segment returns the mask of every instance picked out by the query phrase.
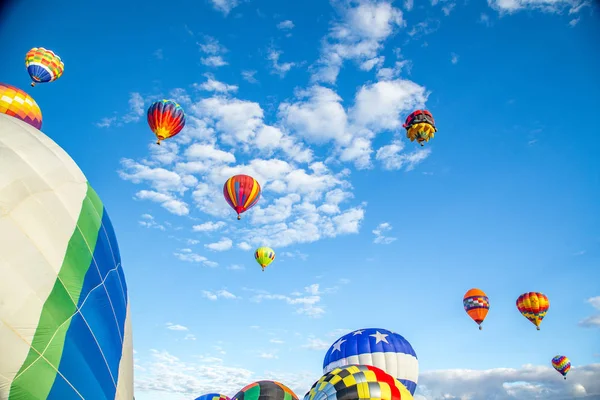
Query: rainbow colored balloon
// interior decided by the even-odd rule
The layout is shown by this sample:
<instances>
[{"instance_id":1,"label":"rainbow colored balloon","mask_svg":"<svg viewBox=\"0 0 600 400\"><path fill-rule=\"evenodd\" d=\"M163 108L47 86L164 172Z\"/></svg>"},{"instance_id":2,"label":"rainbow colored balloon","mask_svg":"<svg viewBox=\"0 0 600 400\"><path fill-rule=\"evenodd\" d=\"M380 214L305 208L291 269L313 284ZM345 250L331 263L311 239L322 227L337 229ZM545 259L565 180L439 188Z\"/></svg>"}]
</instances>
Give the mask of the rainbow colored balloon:
<instances>
[{"instance_id":1,"label":"rainbow colored balloon","mask_svg":"<svg viewBox=\"0 0 600 400\"><path fill-rule=\"evenodd\" d=\"M25 58L25 64L28 72L32 80L31 86L34 87L36 83L45 83L54 81L60 78L64 71L64 64L59 56L52 51L41 47L36 47L28 51Z\"/></svg>"},{"instance_id":2,"label":"rainbow colored balloon","mask_svg":"<svg viewBox=\"0 0 600 400\"><path fill-rule=\"evenodd\" d=\"M292 390L285 385L276 381L262 380L249 384L238 392L231 400L298 400L298 397L294 394Z\"/></svg>"},{"instance_id":3,"label":"rainbow colored balloon","mask_svg":"<svg viewBox=\"0 0 600 400\"><path fill-rule=\"evenodd\" d=\"M33 98L20 89L4 83L0 83L0 113L3 113L21 120L40 130L42 125L42 114L40 108Z\"/></svg>"},{"instance_id":4,"label":"rainbow colored balloon","mask_svg":"<svg viewBox=\"0 0 600 400\"><path fill-rule=\"evenodd\" d=\"M161 141L176 135L184 128L186 120L185 114L181 106L177 103L171 100L163 100L154 102L148 109L147 114L147 120L151 129L157 138L157 143L159 146Z\"/></svg>"},{"instance_id":5,"label":"rainbow colored balloon","mask_svg":"<svg viewBox=\"0 0 600 400\"><path fill-rule=\"evenodd\" d=\"M223 192L225 199L230 206L232 208L236 211L238 220L242 219L240 215L255 205L261 197L261 188L259 183L251 176L240 174L230 178L224 183Z\"/></svg>"},{"instance_id":6,"label":"rainbow colored balloon","mask_svg":"<svg viewBox=\"0 0 600 400\"><path fill-rule=\"evenodd\" d=\"M566 376L570 370L571 369L571 365L570 361L566 356L558 355L552 359L552 365L556 371L563 375L563 376L566 381Z\"/></svg>"},{"instance_id":7,"label":"rainbow colored balloon","mask_svg":"<svg viewBox=\"0 0 600 400\"><path fill-rule=\"evenodd\" d=\"M13 400L24 399L51 400L82 399L108 399L133 400L133 359L132 334L127 287L121 263L119 249L111 221L102 202L80 169L64 150L33 126L15 122L12 117L0 114L0 241L0 399Z\"/></svg>"}]
</instances>

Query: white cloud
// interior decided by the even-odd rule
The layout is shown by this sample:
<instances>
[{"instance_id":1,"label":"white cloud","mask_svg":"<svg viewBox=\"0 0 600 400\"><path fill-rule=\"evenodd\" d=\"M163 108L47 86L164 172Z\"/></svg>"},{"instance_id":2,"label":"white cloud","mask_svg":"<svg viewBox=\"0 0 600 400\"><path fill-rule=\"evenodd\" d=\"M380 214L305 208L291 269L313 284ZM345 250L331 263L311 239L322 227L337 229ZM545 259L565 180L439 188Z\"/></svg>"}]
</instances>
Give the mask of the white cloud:
<instances>
[{"instance_id":1,"label":"white cloud","mask_svg":"<svg viewBox=\"0 0 600 400\"><path fill-rule=\"evenodd\" d=\"M259 357L263 359L276 359L279 357L273 353L268 353L264 352L260 354Z\"/></svg>"},{"instance_id":2,"label":"white cloud","mask_svg":"<svg viewBox=\"0 0 600 400\"><path fill-rule=\"evenodd\" d=\"M201 58L201 63L206 66L215 67L219 67L224 66L229 64L221 57L223 56L208 56L210 57L205 57Z\"/></svg>"},{"instance_id":3,"label":"white cloud","mask_svg":"<svg viewBox=\"0 0 600 400\"><path fill-rule=\"evenodd\" d=\"M103 118L100 122L96 123L96 126L102 128L106 128L110 127L114 125L118 126L122 126L127 123L138 122L145 113L144 103L145 103L144 99L141 94L136 92L131 92L128 100L129 110L126 114L121 117L111 117Z\"/></svg>"},{"instance_id":4,"label":"white cloud","mask_svg":"<svg viewBox=\"0 0 600 400\"><path fill-rule=\"evenodd\" d=\"M566 383L562 378L553 368L546 366L525 365L519 369L507 368L500 368L488 370L458 370L425 371L420 373L417 394L414 400L472 399L510 399L531 400L535 399L546 400L561 400L591 396L590 400L600 393L600 364L592 364L586 366L574 367L570 371Z\"/></svg>"},{"instance_id":5,"label":"white cloud","mask_svg":"<svg viewBox=\"0 0 600 400\"><path fill-rule=\"evenodd\" d=\"M397 240L398 238L385 236L385 233L391 231L392 227L390 223L385 222L379 224L376 229L371 232L376 236L373 242L377 244L389 244Z\"/></svg>"},{"instance_id":6,"label":"white cloud","mask_svg":"<svg viewBox=\"0 0 600 400\"><path fill-rule=\"evenodd\" d=\"M220 298L225 299L234 299L238 298L237 296L230 292L226 290L221 290L214 292L203 290L202 292L202 296L210 300L215 301Z\"/></svg>"},{"instance_id":7,"label":"white cloud","mask_svg":"<svg viewBox=\"0 0 600 400\"><path fill-rule=\"evenodd\" d=\"M328 350L331 345L331 343L323 341L323 340L316 338L312 337L314 338L308 338L308 342L301 347L309 349L312 350L317 350L319 351Z\"/></svg>"},{"instance_id":8,"label":"white cloud","mask_svg":"<svg viewBox=\"0 0 600 400\"><path fill-rule=\"evenodd\" d=\"M488 5L500 13L513 13L518 11L535 9L552 13L559 13L569 8L569 14L579 12L580 8L588 3L584 0L488 0Z\"/></svg>"},{"instance_id":9,"label":"white cloud","mask_svg":"<svg viewBox=\"0 0 600 400\"><path fill-rule=\"evenodd\" d=\"M271 63L272 68L271 73L279 75L282 78L297 64L293 62L288 62L280 63L279 60L283 52L272 49L268 53L267 58Z\"/></svg>"},{"instance_id":10,"label":"white cloud","mask_svg":"<svg viewBox=\"0 0 600 400\"><path fill-rule=\"evenodd\" d=\"M341 21L333 23L329 33L323 41L323 47L321 51L321 57L317 63L315 72L312 77L313 82L335 83L340 70L345 60L354 60L361 64L378 56L378 52L382 49L383 42L393 34L397 28L405 25L402 15L402 11L394 7L388 1L364 1L348 2L346 7L341 8Z\"/></svg>"},{"instance_id":11,"label":"white cloud","mask_svg":"<svg viewBox=\"0 0 600 400\"><path fill-rule=\"evenodd\" d=\"M385 145L378 149L376 153L376 159L381 162L382 166L385 170L398 170L405 167L407 171L413 170L416 166L427 158L431 153L431 148L417 149L410 153L402 153L405 147L404 143L397 139L394 139L389 145Z\"/></svg>"},{"instance_id":12,"label":"white cloud","mask_svg":"<svg viewBox=\"0 0 600 400\"><path fill-rule=\"evenodd\" d=\"M487 27L491 26L491 23L489 15L485 13L481 13L480 16L479 20L478 22L483 24L487 26Z\"/></svg>"},{"instance_id":13,"label":"white cloud","mask_svg":"<svg viewBox=\"0 0 600 400\"><path fill-rule=\"evenodd\" d=\"M256 78L255 79L255 75L257 71L253 70L246 70L241 72L242 78L250 83L256 83L258 82Z\"/></svg>"},{"instance_id":14,"label":"white cloud","mask_svg":"<svg viewBox=\"0 0 600 400\"><path fill-rule=\"evenodd\" d=\"M193 231L198 232L209 232L218 230L226 226L226 224L222 221L215 222L210 221L197 225L192 226Z\"/></svg>"},{"instance_id":15,"label":"white cloud","mask_svg":"<svg viewBox=\"0 0 600 400\"><path fill-rule=\"evenodd\" d=\"M151 215L149 214L142 214L141 217L142 218L138 223L142 226L148 228L155 228L161 230L166 230L165 226L156 222L155 218Z\"/></svg>"},{"instance_id":16,"label":"white cloud","mask_svg":"<svg viewBox=\"0 0 600 400\"><path fill-rule=\"evenodd\" d=\"M268 342L275 344L283 344L286 343L282 340L278 339L270 339L270 341Z\"/></svg>"},{"instance_id":17,"label":"white cloud","mask_svg":"<svg viewBox=\"0 0 600 400\"><path fill-rule=\"evenodd\" d=\"M588 328L599 327L600 329L600 313L595 315L591 316L585 318L579 322L579 325L583 327L590 327ZM598 310L600 310L600 296L596 296L588 299L585 301L593 307Z\"/></svg>"},{"instance_id":18,"label":"white cloud","mask_svg":"<svg viewBox=\"0 0 600 400\"><path fill-rule=\"evenodd\" d=\"M205 257L195 253L191 249L185 248L177 251L174 254L175 257L182 261L194 263L199 263L212 268L217 267L218 263L209 260Z\"/></svg>"},{"instance_id":19,"label":"white cloud","mask_svg":"<svg viewBox=\"0 0 600 400\"><path fill-rule=\"evenodd\" d=\"M239 0L210 0L212 3L214 8L219 11L223 13L226 17L228 15L231 10L239 5L241 1Z\"/></svg>"},{"instance_id":20,"label":"white cloud","mask_svg":"<svg viewBox=\"0 0 600 400\"><path fill-rule=\"evenodd\" d=\"M246 242L239 242L237 246L242 250L247 251L252 249L252 246Z\"/></svg>"},{"instance_id":21,"label":"white cloud","mask_svg":"<svg viewBox=\"0 0 600 400\"><path fill-rule=\"evenodd\" d=\"M265 292L260 292L251 298L252 301L257 302L261 302L264 300L271 300L282 301L288 304L296 307L296 312L312 318L319 318L325 313L325 309L320 304L322 298L321 296L324 292L319 291L319 284L312 284L304 288L305 294L295 292L289 295L273 294Z\"/></svg>"},{"instance_id":22,"label":"white cloud","mask_svg":"<svg viewBox=\"0 0 600 400\"><path fill-rule=\"evenodd\" d=\"M451 63L453 64L457 64L459 60L459 56L455 53L451 53Z\"/></svg>"},{"instance_id":23,"label":"white cloud","mask_svg":"<svg viewBox=\"0 0 600 400\"><path fill-rule=\"evenodd\" d=\"M159 60L165 59L164 58L163 49L158 49L152 54Z\"/></svg>"},{"instance_id":24,"label":"white cloud","mask_svg":"<svg viewBox=\"0 0 600 400\"><path fill-rule=\"evenodd\" d=\"M182 325L176 324L170 323L172 322L167 322L166 325L167 329L177 331L187 331L190 330L186 327Z\"/></svg>"},{"instance_id":25,"label":"white cloud","mask_svg":"<svg viewBox=\"0 0 600 400\"><path fill-rule=\"evenodd\" d=\"M212 67L220 67L229 64L223 59L222 54L227 53L227 49L220 44L217 39L210 36L206 36L204 43L198 43L200 48L201 52L205 53L206 57L201 57L201 64ZM232 2L235 3L235 1L227 0L211 0L214 2L216 1L224 3L228 3Z\"/></svg>"},{"instance_id":26,"label":"white cloud","mask_svg":"<svg viewBox=\"0 0 600 400\"><path fill-rule=\"evenodd\" d=\"M228 265L227 269L237 271L246 269L245 268L245 267L241 265L235 264L233 264L229 266Z\"/></svg>"},{"instance_id":27,"label":"white cloud","mask_svg":"<svg viewBox=\"0 0 600 400\"><path fill-rule=\"evenodd\" d=\"M219 241L214 243L206 244L205 247L211 250L216 251L225 251L231 249L233 245L233 241L231 239L227 238L223 238Z\"/></svg>"},{"instance_id":28,"label":"white cloud","mask_svg":"<svg viewBox=\"0 0 600 400\"><path fill-rule=\"evenodd\" d=\"M207 73L203 75L207 78L207 81L200 84L194 84L194 87L199 90L209 91L213 92L222 93L236 92L239 87L235 85L230 85L216 80L213 74Z\"/></svg>"},{"instance_id":29,"label":"white cloud","mask_svg":"<svg viewBox=\"0 0 600 400\"><path fill-rule=\"evenodd\" d=\"M281 30L289 30L293 29L295 25L294 24L291 20L284 20L277 24L277 28Z\"/></svg>"}]
</instances>

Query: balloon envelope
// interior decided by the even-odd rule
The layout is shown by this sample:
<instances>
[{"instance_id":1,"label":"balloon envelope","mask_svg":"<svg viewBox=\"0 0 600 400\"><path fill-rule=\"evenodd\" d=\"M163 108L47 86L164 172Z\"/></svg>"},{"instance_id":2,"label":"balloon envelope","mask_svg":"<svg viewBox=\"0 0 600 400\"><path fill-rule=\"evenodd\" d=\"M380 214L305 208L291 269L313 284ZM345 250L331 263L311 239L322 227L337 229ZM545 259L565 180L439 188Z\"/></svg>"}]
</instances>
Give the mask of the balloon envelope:
<instances>
[{"instance_id":1,"label":"balloon envelope","mask_svg":"<svg viewBox=\"0 0 600 400\"><path fill-rule=\"evenodd\" d=\"M199 397L194 400L229 400L231 399L227 396L222 394L216 393L209 393L211 394L206 394Z\"/></svg>"},{"instance_id":2,"label":"balloon envelope","mask_svg":"<svg viewBox=\"0 0 600 400\"><path fill-rule=\"evenodd\" d=\"M32 97L22 90L7 84L0 83L0 113L3 113L21 120L31 125L37 129L41 129L42 123L42 114L39 106Z\"/></svg>"},{"instance_id":3,"label":"balloon envelope","mask_svg":"<svg viewBox=\"0 0 600 400\"><path fill-rule=\"evenodd\" d=\"M304 400L368 400L372 399L387 400L413 400L411 393L395 378L376 367L368 365L352 365L334 369L320 378L312 387L310 391L305 395Z\"/></svg>"},{"instance_id":4,"label":"balloon envelope","mask_svg":"<svg viewBox=\"0 0 600 400\"><path fill-rule=\"evenodd\" d=\"M249 384L237 393L231 400L298 400L298 397L286 386L276 381L262 380Z\"/></svg>"},{"instance_id":5,"label":"balloon envelope","mask_svg":"<svg viewBox=\"0 0 600 400\"><path fill-rule=\"evenodd\" d=\"M571 362L566 356L558 355L551 360L554 369L566 378L566 376L570 370L571 368Z\"/></svg>"},{"instance_id":6,"label":"balloon envelope","mask_svg":"<svg viewBox=\"0 0 600 400\"><path fill-rule=\"evenodd\" d=\"M326 353L323 364L323 373L327 373L338 367L358 364L375 366L397 379L414 395L418 380L418 360L415 352L411 345L405 338L398 334L385 329L361 329L349 333L337 340Z\"/></svg>"},{"instance_id":7,"label":"balloon envelope","mask_svg":"<svg viewBox=\"0 0 600 400\"><path fill-rule=\"evenodd\" d=\"M487 315L490 307L489 299L485 293L479 289L473 288L466 292L463 298L463 305L465 310L470 317L479 325L483 322Z\"/></svg>"},{"instance_id":8,"label":"balloon envelope","mask_svg":"<svg viewBox=\"0 0 600 400\"><path fill-rule=\"evenodd\" d=\"M131 400L133 396L133 366L132 337L127 289L114 230L103 204L79 168L64 150L38 130L22 121L0 114L0 195L0 399L114 399Z\"/></svg>"},{"instance_id":9,"label":"balloon envelope","mask_svg":"<svg viewBox=\"0 0 600 400\"><path fill-rule=\"evenodd\" d=\"M264 271L264 268L271 264L271 263L275 258L275 254L274 250L268 247L259 247L255 252L255 258L258 263L263 269Z\"/></svg>"},{"instance_id":10,"label":"balloon envelope","mask_svg":"<svg viewBox=\"0 0 600 400\"><path fill-rule=\"evenodd\" d=\"M548 297L542 293L536 292L529 292L521 295L516 301L516 305L521 314L536 326L538 330L540 330L539 326L546 315L550 305Z\"/></svg>"},{"instance_id":11,"label":"balloon envelope","mask_svg":"<svg viewBox=\"0 0 600 400\"><path fill-rule=\"evenodd\" d=\"M160 144L160 141L175 136L184 128L186 120L185 115L182 107L177 103L171 100L161 100L153 103L147 110L147 121L151 129L158 139L157 144Z\"/></svg>"},{"instance_id":12,"label":"balloon envelope","mask_svg":"<svg viewBox=\"0 0 600 400\"><path fill-rule=\"evenodd\" d=\"M223 189L223 195L228 204L235 210L238 215L238 221L240 218L240 214L246 211L255 205L260 198L261 192L260 184L251 176L240 174L229 178L225 183Z\"/></svg>"}]
</instances>

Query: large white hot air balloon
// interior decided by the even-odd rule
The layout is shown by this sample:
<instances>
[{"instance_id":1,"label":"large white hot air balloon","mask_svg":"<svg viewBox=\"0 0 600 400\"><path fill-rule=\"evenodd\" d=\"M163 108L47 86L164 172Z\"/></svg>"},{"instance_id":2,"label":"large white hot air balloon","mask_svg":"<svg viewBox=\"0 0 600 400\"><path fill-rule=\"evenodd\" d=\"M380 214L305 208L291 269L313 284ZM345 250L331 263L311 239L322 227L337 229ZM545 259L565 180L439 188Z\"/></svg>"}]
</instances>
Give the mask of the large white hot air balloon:
<instances>
[{"instance_id":1,"label":"large white hot air balloon","mask_svg":"<svg viewBox=\"0 0 600 400\"><path fill-rule=\"evenodd\" d=\"M133 396L133 369L132 336L127 288L121 264L119 250L111 222L100 199L76 164L65 151L36 128L16 118L0 113L0 399L93 399L97 400L114 399L131 400Z\"/></svg>"}]
</instances>

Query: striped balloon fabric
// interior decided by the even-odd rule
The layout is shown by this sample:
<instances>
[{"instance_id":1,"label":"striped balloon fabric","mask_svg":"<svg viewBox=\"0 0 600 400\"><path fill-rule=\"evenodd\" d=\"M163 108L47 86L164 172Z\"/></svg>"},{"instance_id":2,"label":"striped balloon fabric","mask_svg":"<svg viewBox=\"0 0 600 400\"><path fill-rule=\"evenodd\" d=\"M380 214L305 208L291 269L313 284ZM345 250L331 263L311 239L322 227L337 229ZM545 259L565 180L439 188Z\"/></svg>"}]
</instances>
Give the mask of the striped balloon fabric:
<instances>
[{"instance_id":1,"label":"striped balloon fabric","mask_svg":"<svg viewBox=\"0 0 600 400\"><path fill-rule=\"evenodd\" d=\"M42 114L40 108L33 98L20 89L4 83L0 83L0 113L2 113L19 119L29 124L39 130L42 125Z\"/></svg>"},{"instance_id":2,"label":"striped balloon fabric","mask_svg":"<svg viewBox=\"0 0 600 400\"><path fill-rule=\"evenodd\" d=\"M567 375L571 368L571 364L569 359L566 356L558 355L551 360L553 366L555 370L559 372L564 378L566 381L566 375Z\"/></svg>"}]
</instances>

